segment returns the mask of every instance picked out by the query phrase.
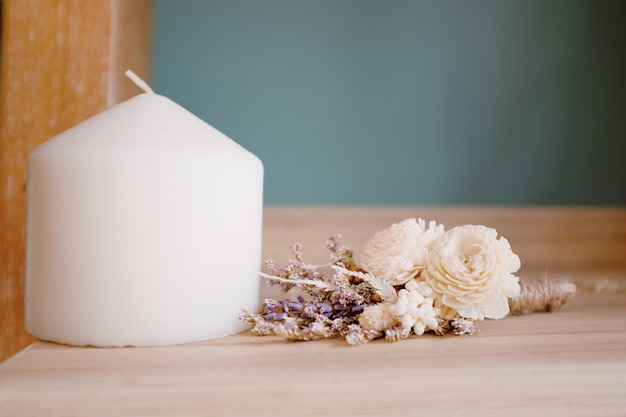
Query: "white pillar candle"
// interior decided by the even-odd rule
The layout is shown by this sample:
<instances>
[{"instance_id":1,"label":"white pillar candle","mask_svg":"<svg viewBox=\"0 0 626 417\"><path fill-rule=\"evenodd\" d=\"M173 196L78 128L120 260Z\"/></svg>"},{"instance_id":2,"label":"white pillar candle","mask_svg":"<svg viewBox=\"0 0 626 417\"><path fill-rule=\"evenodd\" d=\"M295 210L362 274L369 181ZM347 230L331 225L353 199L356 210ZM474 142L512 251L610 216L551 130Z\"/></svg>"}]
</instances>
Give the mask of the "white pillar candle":
<instances>
[{"instance_id":1,"label":"white pillar candle","mask_svg":"<svg viewBox=\"0 0 626 417\"><path fill-rule=\"evenodd\" d=\"M27 249L25 283L25 325L28 332L41 339L74 345L113 346L151 346L177 344L216 338L235 333L245 328L236 318L241 308L254 309L258 306L261 247L263 167L260 160L220 132L167 98L153 93L137 96L81 123L37 147L29 157L27 191Z\"/></svg>"}]
</instances>

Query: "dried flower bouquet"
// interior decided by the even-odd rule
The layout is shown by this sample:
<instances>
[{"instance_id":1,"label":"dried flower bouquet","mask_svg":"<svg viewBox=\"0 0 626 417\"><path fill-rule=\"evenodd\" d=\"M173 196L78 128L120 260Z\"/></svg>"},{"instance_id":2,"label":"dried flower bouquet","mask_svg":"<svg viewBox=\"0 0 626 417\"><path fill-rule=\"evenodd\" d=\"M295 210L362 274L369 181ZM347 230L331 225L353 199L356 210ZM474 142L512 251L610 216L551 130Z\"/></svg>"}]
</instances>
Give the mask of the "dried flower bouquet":
<instances>
[{"instance_id":1,"label":"dried flower bouquet","mask_svg":"<svg viewBox=\"0 0 626 417\"><path fill-rule=\"evenodd\" d=\"M297 243L291 247L293 257L285 266L278 268L271 259L266 262L267 273L260 273L272 285L278 285L286 293L295 288L301 292L295 299L266 299L256 315L243 310L239 318L249 324L256 335L278 335L290 340L312 340L341 335L351 346L383 337L391 342L430 332L440 336L450 331L458 335L476 333L476 322L485 319L501 319L510 314L542 310L554 311L570 301L576 292L574 284L521 283L515 274L521 266L520 261L504 237L498 237L496 230L480 225L464 225L445 231L444 226L432 221L427 224L423 219L406 219L376 234L367 243L359 265L355 262L352 251L339 243L339 236L330 237L326 245L331 254L330 263L323 265L309 265L304 262L301 245Z\"/></svg>"}]
</instances>

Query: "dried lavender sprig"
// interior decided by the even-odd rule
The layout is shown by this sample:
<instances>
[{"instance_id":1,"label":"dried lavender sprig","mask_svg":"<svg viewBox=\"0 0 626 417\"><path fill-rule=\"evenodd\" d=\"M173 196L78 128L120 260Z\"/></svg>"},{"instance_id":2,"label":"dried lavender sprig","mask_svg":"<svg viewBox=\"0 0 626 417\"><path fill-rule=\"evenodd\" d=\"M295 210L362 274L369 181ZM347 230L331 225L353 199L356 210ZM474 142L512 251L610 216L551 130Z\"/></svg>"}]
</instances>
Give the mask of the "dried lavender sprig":
<instances>
[{"instance_id":1,"label":"dried lavender sprig","mask_svg":"<svg viewBox=\"0 0 626 417\"><path fill-rule=\"evenodd\" d=\"M335 235L328 239L327 247L332 253L331 262L321 265L305 264L303 260L302 245L298 243L292 245L291 249L293 257L286 265L278 269L270 258L265 264L270 274L262 273L260 275L268 280L268 285L279 285L284 292L297 288L312 296L317 301L329 301L338 302L345 306L351 305L366 304L375 301L372 297L376 290L370 285L360 286L361 281L360 277L361 273L351 273L351 269L358 270L353 258L353 254L350 249L339 244L339 236ZM318 269L331 266L335 273L331 276L327 276Z\"/></svg>"},{"instance_id":2,"label":"dried lavender sprig","mask_svg":"<svg viewBox=\"0 0 626 417\"><path fill-rule=\"evenodd\" d=\"M332 304L328 302L307 302L300 296L298 301L292 300L282 300L266 299L259 310L258 314L267 320L275 320L279 321L291 317L304 320L319 320L321 315L331 319L343 318L349 322L356 321L359 315L363 310L364 306L357 304L347 306L336 302Z\"/></svg>"},{"instance_id":3,"label":"dried lavender sprig","mask_svg":"<svg viewBox=\"0 0 626 417\"><path fill-rule=\"evenodd\" d=\"M349 325L343 333L343 335L347 343L351 345L356 345L363 344L382 336L382 332L370 331L366 331L362 329L359 325Z\"/></svg>"},{"instance_id":4,"label":"dried lavender sprig","mask_svg":"<svg viewBox=\"0 0 626 417\"><path fill-rule=\"evenodd\" d=\"M354 263L352 250L339 244L339 235L328 238L327 247L331 252L331 262L323 265L304 264L301 244L297 243L290 248L293 256L285 266L278 269L271 258L266 261L266 267L269 273L261 273L262 277L268 280L268 284L279 285L285 292L295 287L309 294L313 300L307 302L300 294L297 300L279 300L267 299L262 305L257 315L245 315L241 318L253 326L253 332L264 335L269 334L278 335L294 340L311 340L322 336L341 335L345 337L347 329L358 325L358 318L365 306L374 302L375 289L359 277L365 272L352 273L351 271L362 271ZM331 266L334 272L330 277L317 269ZM376 336L368 333L366 339L370 339Z\"/></svg>"},{"instance_id":5,"label":"dried lavender sprig","mask_svg":"<svg viewBox=\"0 0 626 417\"><path fill-rule=\"evenodd\" d=\"M341 265L333 265L332 268L336 273L359 278L371 286L372 289L381 297L382 301L395 302L397 299L397 290L389 283L371 274L361 271L348 269Z\"/></svg>"},{"instance_id":6,"label":"dried lavender sprig","mask_svg":"<svg viewBox=\"0 0 626 417\"><path fill-rule=\"evenodd\" d=\"M365 298L359 291L359 286L351 284L346 275L339 273L335 273L332 279L332 283L335 288L332 297L336 302L344 306L362 304L366 302Z\"/></svg>"},{"instance_id":7,"label":"dried lavender sprig","mask_svg":"<svg viewBox=\"0 0 626 417\"><path fill-rule=\"evenodd\" d=\"M311 295L318 298L322 298L324 291L332 290L332 284L325 274L321 273L318 269L326 265L318 265L304 264L300 244L297 243L292 246L292 252L295 259L290 259L288 264L280 268L276 268L274 261L270 259L266 261L266 267L271 274L262 274L262 276L268 279L268 285L279 285L285 293L295 287L299 288Z\"/></svg>"},{"instance_id":8,"label":"dried lavender sprig","mask_svg":"<svg viewBox=\"0 0 626 417\"><path fill-rule=\"evenodd\" d=\"M241 311L239 318L243 321L248 323L252 326L251 331L257 335L262 336L274 335L283 337L289 340L313 340L330 337L336 333L332 328L333 321L322 315L317 315L313 321L302 322L295 318L287 316L280 320L272 319L267 319L258 314L251 314L245 310Z\"/></svg>"},{"instance_id":9,"label":"dried lavender sprig","mask_svg":"<svg viewBox=\"0 0 626 417\"><path fill-rule=\"evenodd\" d=\"M269 280L274 281L291 284L294 286L300 287L311 286L328 290L334 289L334 286L332 284L322 280L311 279L285 278L276 275L272 275L260 272L260 276Z\"/></svg>"},{"instance_id":10,"label":"dried lavender sprig","mask_svg":"<svg viewBox=\"0 0 626 417\"><path fill-rule=\"evenodd\" d=\"M349 267L355 265L353 258L353 251L347 247L339 244L340 234L332 235L326 242L326 246L332 253L332 257L335 261L335 263L341 261Z\"/></svg>"}]
</instances>

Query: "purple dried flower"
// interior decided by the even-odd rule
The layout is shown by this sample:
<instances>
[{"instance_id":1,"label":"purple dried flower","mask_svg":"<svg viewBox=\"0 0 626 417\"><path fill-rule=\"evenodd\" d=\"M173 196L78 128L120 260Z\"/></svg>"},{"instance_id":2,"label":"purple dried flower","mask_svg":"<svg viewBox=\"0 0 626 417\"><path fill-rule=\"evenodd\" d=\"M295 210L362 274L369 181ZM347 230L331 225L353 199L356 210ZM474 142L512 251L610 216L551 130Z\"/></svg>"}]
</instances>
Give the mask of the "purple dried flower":
<instances>
[{"instance_id":1,"label":"purple dried flower","mask_svg":"<svg viewBox=\"0 0 626 417\"><path fill-rule=\"evenodd\" d=\"M328 315L329 314L332 312L333 308L332 306L326 303L318 303L317 306L319 308L320 314Z\"/></svg>"},{"instance_id":2,"label":"purple dried flower","mask_svg":"<svg viewBox=\"0 0 626 417\"><path fill-rule=\"evenodd\" d=\"M303 304L298 302L293 302L293 301L288 303L288 307L290 312L301 312L303 309Z\"/></svg>"},{"instance_id":3,"label":"purple dried flower","mask_svg":"<svg viewBox=\"0 0 626 417\"><path fill-rule=\"evenodd\" d=\"M278 275L278 272L275 266L273 259L269 259L265 261L265 264L266 268L270 274L274 275Z\"/></svg>"},{"instance_id":4,"label":"purple dried flower","mask_svg":"<svg viewBox=\"0 0 626 417\"><path fill-rule=\"evenodd\" d=\"M316 314L316 309L314 305L312 304L307 304L303 309L301 313L302 318L314 318Z\"/></svg>"},{"instance_id":5,"label":"purple dried flower","mask_svg":"<svg viewBox=\"0 0 626 417\"><path fill-rule=\"evenodd\" d=\"M363 305L354 305L353 307L352 305L351 311L352 313L359 314L363 311L364 307Z\"/></svg>"},{"instance_id":6,"label":"purple dried flower","mask_svg":"<svg viewBox=\"0 0 626 417\"><path fill-rule=\"evenodd\" d=\"M297 300L284 299L280 300L268 299L264 301L257 315L250 315L241 318L253 326L253 332L262 335L275 335L284 337L290 340L310 340L337 335L345 336L348 326L358 326L359 316L365 306L373 302L371 288L366 285L360 285L362 281L351 279L352 275L344 270L357 271L352 252L346 247L340 245L338 236L332 236L327 243L327 248L332 252L331 262L325 265L311 265L303 263L302 246L298 243L291 247L293 256L285 266L278 268L271 259L266 262L266 266L271 275L264 274L264 277L269 279L268 284L277 285L286 292L295 287L309 295L307 302L302 295L297 295ZM326 275L319 270L324 267L331 267L335 272L331 275Z\"/></svg>"},{"instance_id":7,"label":"purple dried flower","mask_svg":"<svg viewBox=\"0 0 626 417\"><path fill-rule=\"evenodd\" d=\"M278 321L282 321L283 320L287 317L287 313L284 312L274 313L274 320Z\"/></svg>"},{"instance_id":8,"label":"purple dried flower","mask_svg":"<svg viewBox=\"0 0 626 417\"><path fill-rule=\"evenodd\" d=\"M339 235L333 235L327 240L326 245L329 250L334 251L337 249L338 245L338 243Z\"/></svg>"},{"instance_id":9,"label":"purple dried flower","mask_svg":"<svg viewBox=\"0 0 626 417\"><path fill-rule=\"evenodd\" d=\"M302 262L302 245L298 242L291 246L291 250L293 255L298 262Z\"/></svg>"}]
</instances>

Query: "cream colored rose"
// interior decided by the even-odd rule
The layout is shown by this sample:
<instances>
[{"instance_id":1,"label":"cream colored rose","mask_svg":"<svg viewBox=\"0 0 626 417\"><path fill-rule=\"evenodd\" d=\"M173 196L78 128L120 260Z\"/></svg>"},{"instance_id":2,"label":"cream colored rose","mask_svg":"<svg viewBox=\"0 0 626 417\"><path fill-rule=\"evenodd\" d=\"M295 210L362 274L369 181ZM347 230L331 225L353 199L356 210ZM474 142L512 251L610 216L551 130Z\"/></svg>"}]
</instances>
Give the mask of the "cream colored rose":
<instances>
[{"instance_id":1,"label":"cream colored rose","mask_svg":"<svg viewBox=\"0 0 626 417\"><path fill-rule=\"evenodd\" d=\"M401 285L415 277L425 268L428 257L428 250L434 241L443 235L444 229L442 225L437 225L433 220L426 226L425 220L412 218L395 224L373 236L367 243L362 255L362 267L369 273L393 285Z\"/></svg>"},{"instance_id":2,"label":"cream colored rose","mask_svg":"<svg viewBox=\"0 0 626 417\"><path fill-rule=\"evenodd\" d=\"M519 257L511 251L509 242L503 237L497 238L496 230L483 226L465 225L448 230L433 246L429 253L428 264L422 275L430 285L442 304L457 311L462 317L480 320L487 318L497 319L505 317L509 313L508 298L518 295L520 291L519 280L514 274L520 267Z\"/></svg>"}]
</instances>

